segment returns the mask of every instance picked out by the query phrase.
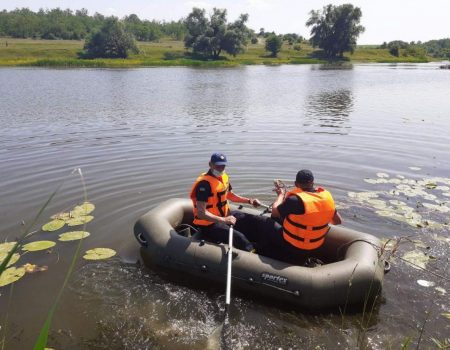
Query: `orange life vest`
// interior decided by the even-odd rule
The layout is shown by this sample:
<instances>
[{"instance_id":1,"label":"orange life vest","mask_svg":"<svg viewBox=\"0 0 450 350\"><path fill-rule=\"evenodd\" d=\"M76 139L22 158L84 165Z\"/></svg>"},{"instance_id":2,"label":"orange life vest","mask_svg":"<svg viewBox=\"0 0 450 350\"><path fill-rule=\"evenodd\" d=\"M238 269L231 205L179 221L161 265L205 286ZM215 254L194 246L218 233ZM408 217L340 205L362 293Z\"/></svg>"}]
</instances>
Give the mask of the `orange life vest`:
<instances>
[{"instance_id":1,"label":"orange life vest","mask_svg":"<svg viewBox=\"0 0 450 350\"><path fill-rule=\"evenodd\" d=\"M229 184L228 175L224 172L221 177L222 181L215 177L206 173L201 174L196 180L191 189L190 197L193 203L194 224L200 226L208 226L214 223L207 220L199 219L198 215L196 193L197 186L200 182L205 180L209 182L211 189L211 193L206 203L206 209L211 213L217 216L224 217L228 216L230 211L227 199Z\"/></svg>"},{"instance_id":2,"label":"orange life vest","mask_svg":"<svg viewBox=\"0 0 450 350\"><path fill-rule=\"evenodd\" d=\"M311 250L319 247L325 242L325 236L328 232L330 223L335 213L335 204L330 192L319 187L316 192L306 192L299 188L297 188L287 193L287 197L294 195L298 196L304 203L305 213L300 215L294 214L287 215L283 222L283 236L285 240L297 248L305 250Z\"/></svg>"}]
</instances>

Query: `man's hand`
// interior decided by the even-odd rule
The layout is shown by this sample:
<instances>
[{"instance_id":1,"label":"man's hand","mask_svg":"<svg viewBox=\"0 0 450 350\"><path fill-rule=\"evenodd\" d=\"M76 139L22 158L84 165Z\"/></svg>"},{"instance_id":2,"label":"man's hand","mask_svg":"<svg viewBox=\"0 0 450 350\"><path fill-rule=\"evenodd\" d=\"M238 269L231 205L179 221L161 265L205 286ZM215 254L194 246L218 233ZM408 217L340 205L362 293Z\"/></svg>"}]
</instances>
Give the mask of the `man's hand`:
<instances>
[{"instance_id":1,"label":"man's hand","mask_svg":"<svg viewBox=\"0 0 450 350\"><path fill-rule=\"evenodd\" d=\"M257 199L256 198L254 199L249 199L249 204L253 205L255 208L261 206L261 202Z\"/></svg>"},{"instance_id":2,"label":"man's hand","mask_svg":"<svg viewBox=\"0 0 450 350\"><path fill-rule=\"evenodd\" d=\"M233 216L231 215L223 218L225 224L230 225L235 225L236 221L236 218Z\"/></svg>"}]
</instances>

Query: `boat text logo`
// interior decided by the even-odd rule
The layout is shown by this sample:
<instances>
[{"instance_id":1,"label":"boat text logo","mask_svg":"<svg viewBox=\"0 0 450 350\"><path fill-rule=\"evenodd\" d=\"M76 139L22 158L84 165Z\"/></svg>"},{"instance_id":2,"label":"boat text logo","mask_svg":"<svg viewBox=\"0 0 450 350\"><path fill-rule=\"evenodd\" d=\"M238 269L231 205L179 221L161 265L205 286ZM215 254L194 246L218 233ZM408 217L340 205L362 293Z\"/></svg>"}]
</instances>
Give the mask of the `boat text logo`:
<instances>
[{"instance_id":1,"label":"boat text logo","mask_svg":"<svg viewBox=\"0 0 450 350\"><path fill-rule=\"evenodd\" d=\"M288 281L288 278L277 275L271 274L266 272L262 272L264 273L261 273L261 277L264 281L282 285L287 285Z\"/></svg>"}]
</instances>

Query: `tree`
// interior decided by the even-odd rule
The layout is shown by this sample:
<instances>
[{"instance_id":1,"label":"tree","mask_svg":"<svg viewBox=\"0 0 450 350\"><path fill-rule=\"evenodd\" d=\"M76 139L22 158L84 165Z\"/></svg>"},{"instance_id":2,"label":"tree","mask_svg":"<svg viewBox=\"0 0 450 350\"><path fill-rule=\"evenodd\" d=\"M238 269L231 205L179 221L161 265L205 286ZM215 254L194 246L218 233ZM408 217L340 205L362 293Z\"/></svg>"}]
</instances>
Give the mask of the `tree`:
<instances>
[{"instance_id":1,"label":"tree","mask_svg":"<svg viewBox=\"0 0 450 350\"><path fill-rule=\"evenodd\" d=\"M126 32L125 32L123 24L116 18L112 17L107 19L99 31L90 36L87 40L84 47L85 51L83 55L86 58L95 58L99 57L106 58L124 58L128 57L129 50L130 51L137 53L138 51L135 41L132 35Z\"/></svg>"},{"instance_id":2,"label":"tree","mask_svg":"<svg viewBox=\"0 0 450 350\"><path fill-rule=\"evenodd\" d=\"M192 48L194 53L203 55L214 59L218 59L222 50L234 56L243 51L248 39L250 35L250 31L245 24L248 19L248 15L243 14L233 23L227 24L227 13L225 9L220 9L214 8L212 14L208 20L205 15L205 9L194 8L185 21L187 32L184 40L186 48Z\"/></svg>"},{"instance_id":3,"label":"tree","mask_svg":"<svg viewBox=\"0 0 450 350\"><path fill-rule=\"evenodd\" d=\"M277 57L277 54L281 49L283 41L282 42L282 37L274 34L272 34L266 38L265 47L266 51L267 51L271 52L272 56L273 57Z\"/></svg>"},{"instance_id":4,"label":"tree","mask_svg":"<svg viewBox=\"0 0 450 350\"><path fill-rule=\"evenodd\" d=\"M310 41L313 47L318 47L324 50L326 56L330 58L342 57L344 52L349 51L353 54L357 38L366 29L359 24L362 14L360 8L347 4L336 6L330 4L324 7L322 11L317 11L311 10L310 17L306 23L308 27L312 26L311 31L311 36Z\"/></svg>"}]
</instances>

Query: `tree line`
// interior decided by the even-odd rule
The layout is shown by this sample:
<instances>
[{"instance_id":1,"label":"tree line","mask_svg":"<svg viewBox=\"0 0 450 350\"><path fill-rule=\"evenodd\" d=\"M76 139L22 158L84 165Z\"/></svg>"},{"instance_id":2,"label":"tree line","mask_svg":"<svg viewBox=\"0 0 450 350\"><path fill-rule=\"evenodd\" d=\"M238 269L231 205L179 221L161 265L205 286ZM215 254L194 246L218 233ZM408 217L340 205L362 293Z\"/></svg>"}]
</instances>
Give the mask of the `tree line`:
<instances>
[{"instance_id":1,"label":"tree line","mask_svg":"<svg viewBox=\"0 0 450 350\"><path fill-rule=\"evenodd\" d=\"M23 8L10 11L4 10L0 12L0 36L7 36L15 38L56 39L75 40L87 39L88 35L97 31L111 18L98 13L89 16L88 10L84 9L73 11L69 9L63 10L59 8L48 10L41 9L35 13L27 8ZM182 20L178 21L164 22L157 21L141 20L136 14L132 14L121 19L126 31L132 34L137 40L144 41L156 41L163 37L170 37L176 40L182 40L186 33L186 28Z\"/></svg>"},{"instance_id":2,"label":"tree line","mask_svg":"<svg viewBox=\"0 0 450 350\"><path fill-rule=\"evenodd\" d=\"M0 36L8 36L17 38L66 39L85 40L84 52L79 55L84 58L104 57L111 58L119 57L126 58L129 52L138 52L135 40L144 41L156 41L164 37L170 37L176 40L184 40L185 47L191 50L196 57L219 59L223 52L235 56L244 51L250 41L253 45L263 39L266 51L273 57L277 56L284 42L299 51L305 39L300 35L292 33L282 35L265 31L263 27L257 32L247 27L248 15L243 13L234 22L228 22L226 9L214 8L211 14L207 15L204 9L194 8L186 18L171 22L142 20L134 13L121 19L112 16L106 17L98 13L90 16L86 9L73 11L69 9L63 11L59 8L34 12L26 8L9 11L3 10L0 14ZM306 24L311 29L309 42L313 47L321 49L323 57L329 59L342 59L344 52L353 52L356 47L357 37L366 30L360 23L362 15L361 9L350 4L345 4L337 6L330 4L319 10L312 10ZM398 40L382 44L379 48L388 49L392 56L413 56L422 57L426 55L443 58L450 58L450 39L442 39L425 42L408 43Z\"/></svg>"},{"instance_id":3,"label":"tree line","mask_svg":"<svg viewBox=\"0 0 450 350\"><path fill-rule=\"evenodd\" d=\"M398 57L402 55L407 56L411 56L422 57L426 55L429 55L436 58L445 58L450 59L450 38L446 38L448 39L431 40L423 43L419 41L414 43L414 41L409 43L401 40L397 40L389 42L385 42L379 47L382 49L388 49L391 55Z\"/></svg>"}]
</instances>

